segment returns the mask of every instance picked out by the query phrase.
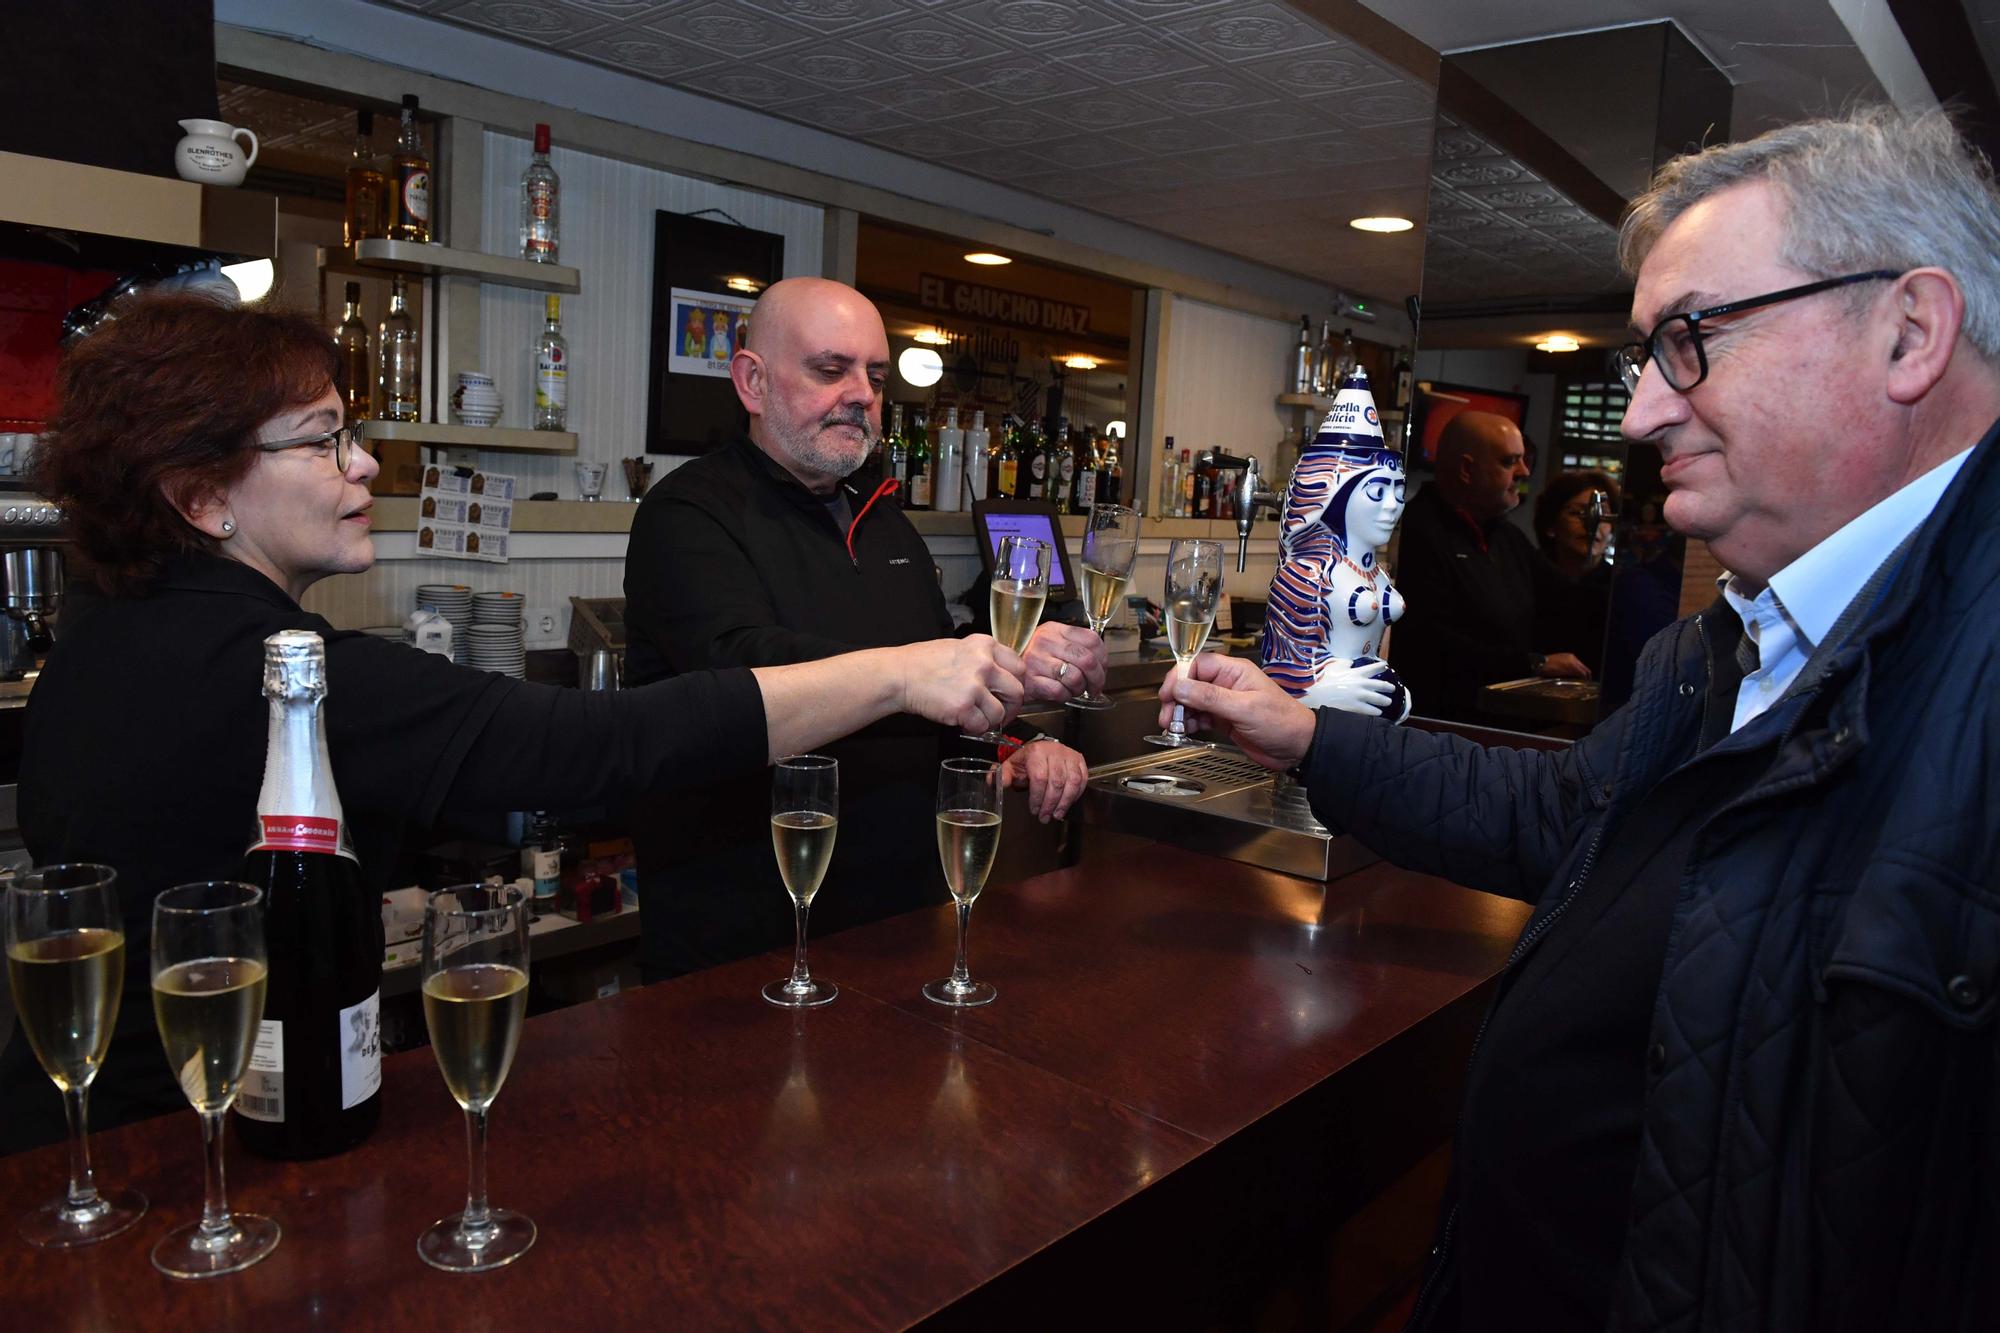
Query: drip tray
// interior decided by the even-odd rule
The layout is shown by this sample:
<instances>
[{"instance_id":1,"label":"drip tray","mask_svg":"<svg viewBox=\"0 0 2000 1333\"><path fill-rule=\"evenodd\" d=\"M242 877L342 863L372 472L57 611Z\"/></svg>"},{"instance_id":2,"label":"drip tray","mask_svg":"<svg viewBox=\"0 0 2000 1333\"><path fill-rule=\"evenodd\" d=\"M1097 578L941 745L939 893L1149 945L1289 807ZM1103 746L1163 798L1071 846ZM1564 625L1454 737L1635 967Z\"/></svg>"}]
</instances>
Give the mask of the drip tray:
<instances>
[{"instance_id":1,"label":"drip tray","mask_svg":"<svg viewBox=\"0 0 2000 1333\"><path fill-rule=\"evenodd\" d=\"M1233 748L1219 747L1149 753L1094 768L1082 805L1084 822L1289 874L1324 881L1338 878L1380 859L1349 837L1328 832L1312 815L1304 791L1288 779L1280 779Z\"/></svg>"}]
</instances>

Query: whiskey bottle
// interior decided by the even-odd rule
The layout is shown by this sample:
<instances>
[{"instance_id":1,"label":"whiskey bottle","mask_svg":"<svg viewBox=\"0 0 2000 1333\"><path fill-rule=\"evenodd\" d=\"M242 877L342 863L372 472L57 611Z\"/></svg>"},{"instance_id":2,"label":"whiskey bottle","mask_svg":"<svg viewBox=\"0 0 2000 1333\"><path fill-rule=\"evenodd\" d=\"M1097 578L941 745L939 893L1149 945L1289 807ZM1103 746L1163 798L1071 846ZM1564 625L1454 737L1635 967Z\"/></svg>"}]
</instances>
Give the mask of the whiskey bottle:
<instances>
[{"instance_id":1,"label":"whiskey bottle","mask_svg":"<svg viewBox=\"0 0 2000 1333\"><path fill-rule=\"evenodd\" d=\"M374 369L370 346L370 336L360 312L360 283L353 281L345 283L345 302L343 318L334 335L338 356L336 364L336 386L341 394L348 423L371 418Z\"/></svg>"},{"instance_id":2,"label":"whiskey bottle","mask_svg":"<svg viewBox=\"0 0 2000 1333\"><path fill-rule=\"evenodd\" d=\"M345 176L345 202L343 222L343 243L351 248L359 240L383 236L386 186L386 179L379 167L372 144L373 113L365 109L357 112L357 134Z\"/></svg>"},{"instance_id":3,"label":"whiskey bottle","mask_svg":"<svg viewBox=\"0 0 2000 1333\"><path fill-rule=\"evenodd\" d=\"M388 315L379 329L378 358L381 405L380 416L384 420L414 422L420 420L420 351L415 324L407 309L406 279L399 274L394 277Z\"/></svg>"},{"instance_id":4,"label":"whiskey bottle","mask_svg":"<svg viewBox=\"0 0 2000 1333\"><path fill-rule=\"evenodd\" d=\"M416 122L418 97L407 93L402 100L401 130L392 159L392 168L395 191L389 233L390 239L426 243L431 240L431 161L424 151Z\"/></svg>"}]
</instances>

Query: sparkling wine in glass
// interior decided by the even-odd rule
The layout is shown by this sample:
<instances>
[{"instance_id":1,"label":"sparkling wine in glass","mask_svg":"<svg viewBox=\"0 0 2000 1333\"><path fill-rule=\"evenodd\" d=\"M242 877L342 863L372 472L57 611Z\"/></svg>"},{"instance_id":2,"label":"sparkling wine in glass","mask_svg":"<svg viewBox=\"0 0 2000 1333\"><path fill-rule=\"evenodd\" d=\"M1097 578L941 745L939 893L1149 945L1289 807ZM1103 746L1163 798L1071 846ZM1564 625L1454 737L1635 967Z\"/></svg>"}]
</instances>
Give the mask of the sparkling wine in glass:
<instances>
[{"instance_id":1,"label":"sparkling wine in glass","mask_svg":"<svg viewBox=\"0 0 2000 1333\"><path fill-rule=\"evenodd\" d=\"M1165 627L1170 649L1177 658L1175 669L1184 675L1210 634L1221 596L1223 543L1202 539L1178 539L1170 549L1165 582ZM1211 743L1192 739L1186 732L1184 709L1177 703L1167 732L1145 735L1146 742L1167 747L1213 747Z\"/></svg>"},{"instance_id":2,"label":"sparkling wine in glass","mask_svg":"<svg viewBox=\"0 0 2000 1333\"><path fill-rule=\"evenodd\" d=\"M989 594L989 617L994 639L1017 654L1024 653L1032 638L1046 601L1053 549L1048 542L1008 534L999 540ZM1004 733L996 729L977 735L969 735L964 738L997 745L1008 740Z\"/></svg>"},{"instance_id":3,"label":"sparkling wine in glass","mask_svg":"<svg viewBox=\"0 0 2000 1333\"><path fill-rule=\"evenodd\" d=\"M145 1197L133 1189L101 1191L96 1187L88 1153L87 1092L108 1050L120 1005L124 975L125 937L116 890L116 873L108 866L71 862L16 874L6 880L4 938L10 984L20 1026L37 1058L64 1098L69 1130L69 1175L66 1193L20 1218L21 1235L37 1248L67 1248L95 1242L125 1231L146 1212Z\"/></svg>"},{"instance_id":4,"label":"sparkling wine in glass","mask_svg":"<svg viewBox=\"0 0 2000 1333\"><path fill-rule=\"evenodd\" d=\"M973 1007L991 1003L998 993L990 983L972 981L966 963L966 938L971 907L984 886L997 851L1001 821L1001 779L997 763L975 759L951 759L941 764L936 805L936 834L943 873L955 902L957 915L957 947L951 976L928 983L921 989L928 1000L951 1007Z\"/></svg>"},{"instance_id":5,"label":"sparkling wine in glass","mask_svg":"<svg viewBox=\"0 0 2000 1333\"><path fill-rule=\"evenodd\" d=\"M422 1003L434 1053L447 1086L466 1114L469 1164L468 1199L463 1213L438 1220L418 1238L419 1257L439 1269L466 1272L486 1271L515 1261L532 1246L538 1233L534 1222L523 1214L489 1205L486 1181L487 1117L511 1067L526 1011L529 967L527 896L513 886L464 885L433 892L426 904L421 959Z\"/></svg>"},{"instance_id":6,"label":"sparkling wine in glass","mask_svg":"<svg viewBox=\"0 0 2000 1333\"><path fill-rule=\"evenodd\" d=\"M801 755L780 759L773 776L771 817L773 845L779 871L795 908L795 950L792 974L765 986L761 993L771 1004L791 1008L815 1007L831 1002L838 993L833 983L812 978L806 963L808 911L828 866L837 835L839 801L837 760L822 755Z\"/></svg>"},{"instance_id":7,"label":"sparkling wine in glass","mask_svg":"<svg viewBox=\"0 0 2000 1333\"><path fill-rule=\"evenodd\" d=\"M152 1250L153 1266L171 1277L200 1278L235 1272L260 1261L280 1243L280 1224L265 1216L228 1210L224 1175L224 1133L227 1112L238 1093L254 1047L264 1007L268 961L264 931L264 897L258 887L245 883L220 881L183 885L168 890L155 899L151 946L152 997L157 1025L168 1063L201 1122L206 1162L204 1203L201 1218L170 1231Z\"/></svg>"},{"instance_id":8,"label":"sparkling wine in glass","mask_svg":"<svg viewBox=\"0 0 2000 1333\"><path fill-rule=\"evenodd\" d=\"M1138 553L1141 520L1138 512L1120 505L1100 504L1092 507L1084 540L1082 582L1086 614L1093 632L1101 638L1122 597ZM1113 708L1114 701L1092 690L1066 700L1069 707L1094 710Z\"/></svg>"}]
</instances>

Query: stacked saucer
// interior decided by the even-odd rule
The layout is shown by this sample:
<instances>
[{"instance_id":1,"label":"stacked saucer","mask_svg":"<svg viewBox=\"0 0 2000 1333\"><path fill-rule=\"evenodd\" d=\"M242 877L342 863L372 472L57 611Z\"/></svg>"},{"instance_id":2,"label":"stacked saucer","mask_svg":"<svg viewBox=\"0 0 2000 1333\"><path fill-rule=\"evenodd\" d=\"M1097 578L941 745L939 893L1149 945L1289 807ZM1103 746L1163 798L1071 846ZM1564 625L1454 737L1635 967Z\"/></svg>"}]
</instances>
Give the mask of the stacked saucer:
<instances>
[{"instance_id":1,"label":"stacked saucer","mask_svg":"<svg viewBox=\"0 0 2000 1333\"><path fill-rule=\"evenodd\" d=\"M466 656L462 659L468 664L519 679L525 677L525 657L523 619L524 598L518 593L506 591L486 591L471 596L472 623L468 631Z\"/></svg>"},{"instance_id":2,"label":"stacked saucer","mask_svg":"<svg viewBox=\"0 0 2000 1333\"><path fill-rule=\"evenodd\" d=\"M415 591L414 601L417 608L433 610L442 615L453 628L452 659L457 662L464 662L467 632L474 620L472 591L467 585L419 584Z\"/></svg>"}]
</instances>

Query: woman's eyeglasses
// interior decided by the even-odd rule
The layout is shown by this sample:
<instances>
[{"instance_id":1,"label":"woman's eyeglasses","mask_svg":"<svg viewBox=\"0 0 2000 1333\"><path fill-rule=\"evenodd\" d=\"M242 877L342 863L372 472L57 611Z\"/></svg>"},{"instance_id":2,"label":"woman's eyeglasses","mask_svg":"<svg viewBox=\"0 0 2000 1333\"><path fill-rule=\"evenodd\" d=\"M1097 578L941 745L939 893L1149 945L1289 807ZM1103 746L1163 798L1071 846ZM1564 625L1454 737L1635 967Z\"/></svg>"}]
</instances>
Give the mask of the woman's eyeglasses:
<instances>
[{"instance_id":1,"label":"woman's eyeglasses","mask_svg":"<svg viewBox=\"0 0 2000 1333\"><path fill-rule=\"evenodd\" d=\"M338 471L344 474L352 462L355 448L365 437L364 422L354 422L326 432L271 442L260 442L253 446L263 452L272 453L298 448L332 446L334 460Z\"/></svg>"}]
</instances>

